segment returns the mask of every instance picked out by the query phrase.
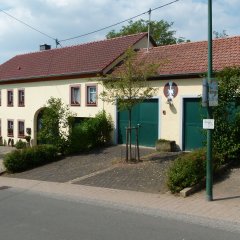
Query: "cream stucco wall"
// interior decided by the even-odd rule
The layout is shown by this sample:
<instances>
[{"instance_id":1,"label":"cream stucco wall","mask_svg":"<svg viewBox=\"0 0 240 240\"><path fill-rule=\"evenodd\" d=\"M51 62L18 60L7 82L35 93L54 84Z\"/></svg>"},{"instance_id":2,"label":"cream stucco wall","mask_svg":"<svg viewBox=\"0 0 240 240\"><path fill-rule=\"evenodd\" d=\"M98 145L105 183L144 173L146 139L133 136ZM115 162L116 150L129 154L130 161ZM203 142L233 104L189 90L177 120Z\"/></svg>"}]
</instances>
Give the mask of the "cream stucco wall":
<instances>
[{"instance_id":1,"label":"cream stucco wall","mask_svg":"<svg viewBox=\"0 0 240 240\"><path fill-rule=\"evenodd\" d=\"M158 89L157 95L160 96L159 103L160 104L159 109L160 109L159 116L160 121L159 130L159 138L173 140L179 145L180 149L182 149L182 134L183 128L182 130L183 118L183 99L191 97L194 98L199 98L202 93L202 79L180 79L176 80L172 79L173 80L159 80L151 83L152 87L157 87ZM175 82L178 87L178 92L177 96L173 100L173 104L171 107L167 102L167 98L165 97L163 92L165 84L166 84L170 81Z\"/></svg>"},{"instance_id":2,"label":"cream stucco wall","mask_svg":"<svg viewBox=\"0 0 240 240\"><path fill-rule=\"evenodd\" d=\"M8 143L7 130L7 120L14 120L14 142L18 141L17 133L18 129L17 128L18 120L23 120L25 123L25 128L32 128L32 138L35 144L36 140L36 118L38 113L44 106L47 102L50 97L61 98L64 104L70 105L70 85L80 85L81 97L81 106L70 106L70 110L75 113L77 117L94 117L100 110L105 109L107 113L111 113L114 122L116 120L114 112L115 111L115 107L106 103L104 103L99 99L97 99L97 106L86 106L86 86L93 83L97 85L97 92L102 91L102 86L94 79L74 79L72 80L66 80L50 81L27 83L16 84L0 85L1 92L2 98L2 103L0 109L1 128L2 132L2 136ZM18 89L25 89L25 107L18 107ZM14 107L7 107L7 89L12 89L14 93Z\"/></svg>"},{"instance_id":3,"label":"cream stucco wall","mask_svg":"<svg viewBox=\"0 0 240 240\"><path fill-rule=\"evenodd\" d=\"M96 107L90 106L86 106L86 85L96 83L98 93L102 92L102 86L94 78L90 79L78 79L66 80L50 81L27 83L16 84L0 85L2 97L2 104L0 108L0 114L2 135L3 139L8 140L7 133L7 119L14 119L14 141L18 141L17 134L17 120L25 120L25 128L32 128L32 136L35 144L36 136L36 117L39 110L43 108L49 98L52 97L61 98L65 104L69 104L70 98L70 86L79 84L81 88L81 106L70 107L71 110L77 114L77 117L94 117L96 113L103 109L108 113L110 113L115 125L114 138L114 142L116 142L117 116L116 106L105 103L98 99ZM183 100L183 99L189 97L200 97L202 89L202 79L181 79L177 80L171 79L178 85L178 95L173 100L173 107L168 104L163 92L164 86L171 80L159 80L150 82L150 85L158 89L154 97L159 99L159 138L171 140L175 140L181 149L182 147ZM18 107L17 99L18 93L17 94L18 89L25 89L25 107ZM14 89L14 107L7 107L7 89Z\"/></svg>"}]
</instances>

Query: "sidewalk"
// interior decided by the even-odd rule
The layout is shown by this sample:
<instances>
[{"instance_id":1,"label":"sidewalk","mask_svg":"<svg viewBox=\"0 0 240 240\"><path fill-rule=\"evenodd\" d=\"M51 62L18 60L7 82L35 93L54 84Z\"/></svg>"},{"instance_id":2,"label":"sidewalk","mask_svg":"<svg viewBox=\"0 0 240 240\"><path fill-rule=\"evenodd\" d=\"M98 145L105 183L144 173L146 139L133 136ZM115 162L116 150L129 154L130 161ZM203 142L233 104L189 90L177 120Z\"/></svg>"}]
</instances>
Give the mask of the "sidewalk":
<instances>
[{"instance_id":1,"label":"sidewalk","mask_svg":"<svg viewBox=\"0 0 240 240\"><path fill-rule=\"evenodd\" d=\"M71 184L67 183L59 183L31 180L0 177L1 186L4 186L22 189L18 194L22 194L24 192L34 192L40 194L46 194L51 197L56 198L60 196L75 201L83 201L90 204L94 204L140 212L153 215L167 217L200 224L207 226L212 226L227 230L240 231L240 203L230 199L227 201L217 201L207 202L203 193L200 193L189 198L182 198L167 194L154 194L130 191L113 189L102 188Z\"/></svg>"}]
</instances>

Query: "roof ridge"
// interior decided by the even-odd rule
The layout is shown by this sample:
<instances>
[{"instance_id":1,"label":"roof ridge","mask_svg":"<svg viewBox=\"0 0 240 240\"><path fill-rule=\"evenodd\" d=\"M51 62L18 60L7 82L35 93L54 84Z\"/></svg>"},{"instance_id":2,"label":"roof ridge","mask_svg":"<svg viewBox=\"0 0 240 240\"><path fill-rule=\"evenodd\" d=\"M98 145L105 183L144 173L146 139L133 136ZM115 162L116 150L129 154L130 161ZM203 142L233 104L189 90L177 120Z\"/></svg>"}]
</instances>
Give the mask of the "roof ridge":
<instances>
[{"instance_id":1,"label":"roof ridge","mask_svg":"<svg viewBox=\"0 0 240 240\"><path fill-rule=\"evenodd\" d=\"M206 43L209 41L207 40L198 40L200 41L188 42L177 43L175 44L164 45L153 47L151 47L150 50L153 49L157 49L169 47L172 47L184 45L197 44L202 43ZM220 41L222 41L237 38L235 39L240 39L240 36L230 36L228 37L213 39L213 42ZM140 51L144 51L147 49L145 48L141 48Z\"/></svg>"},{"instance_id":2,"label":"roof ridge","mask_svg":"<svg viewBox=\"0 0 240 240\"><path fill-rule=\"evenodd\" d=\"M84 46L89 45L96 43L111 41L112 41L125 38L132 37L139 35L147 35L147 32L142 32L140 33L132 34L123 36L115 37L116 38L105 39L93 41L82 43L74 45L67 46L59 48L54 48L52 49L39 51L39 50L26 53L17 54L17 55L13 57L15 57L27 55L39 53L49 52L62 50L63 49L72 48L80 46Z\"/></svg>"}]
</instances>

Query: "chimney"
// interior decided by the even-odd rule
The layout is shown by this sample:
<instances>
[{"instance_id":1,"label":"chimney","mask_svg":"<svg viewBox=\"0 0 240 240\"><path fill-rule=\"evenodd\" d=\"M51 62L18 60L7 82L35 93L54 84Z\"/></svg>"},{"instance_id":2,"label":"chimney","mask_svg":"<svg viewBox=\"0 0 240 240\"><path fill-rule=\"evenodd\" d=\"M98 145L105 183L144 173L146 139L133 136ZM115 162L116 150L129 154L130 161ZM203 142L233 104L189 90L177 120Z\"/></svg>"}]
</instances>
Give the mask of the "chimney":
<instances>
[{"instance_id":1,"label":"chimney","mask_svg":"<svg viewBox=\"0 0 240 240\"><path fill-rule=\"evenodd\" d=\"M51 49L51 45L45 44L41 45L40 46L40 51L49 50Z\"/></svg>"}]
</instances>

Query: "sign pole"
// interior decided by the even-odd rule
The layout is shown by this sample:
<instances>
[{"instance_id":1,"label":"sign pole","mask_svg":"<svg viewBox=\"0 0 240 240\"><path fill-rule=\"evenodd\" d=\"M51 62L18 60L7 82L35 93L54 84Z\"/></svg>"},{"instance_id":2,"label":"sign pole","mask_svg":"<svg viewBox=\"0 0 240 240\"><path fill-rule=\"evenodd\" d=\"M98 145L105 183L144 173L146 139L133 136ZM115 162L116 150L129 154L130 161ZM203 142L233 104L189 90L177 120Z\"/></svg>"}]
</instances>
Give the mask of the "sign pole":
<instances>
[{"instance_id":1,"label":"sign pole","mask_svg":"<svg viewBox=\"0 0 240 240\"><path fill-rule=\"evenodd\" d=\"M208 128L207 133L207 157L206 176L206 192L208 202L213 200L213 195L212 190L213 186L212 159L212 130ZM212 0L208 0L208 85L209 87L212 77L213 73L212 72ZM212 110L210 106L209 107L209 102L208 100L207 109L207 117L208 119L212 119Z\"/></svg>"}]
</instances>

